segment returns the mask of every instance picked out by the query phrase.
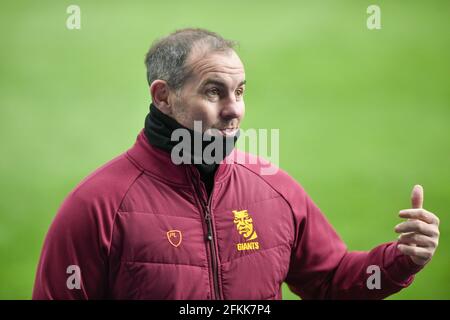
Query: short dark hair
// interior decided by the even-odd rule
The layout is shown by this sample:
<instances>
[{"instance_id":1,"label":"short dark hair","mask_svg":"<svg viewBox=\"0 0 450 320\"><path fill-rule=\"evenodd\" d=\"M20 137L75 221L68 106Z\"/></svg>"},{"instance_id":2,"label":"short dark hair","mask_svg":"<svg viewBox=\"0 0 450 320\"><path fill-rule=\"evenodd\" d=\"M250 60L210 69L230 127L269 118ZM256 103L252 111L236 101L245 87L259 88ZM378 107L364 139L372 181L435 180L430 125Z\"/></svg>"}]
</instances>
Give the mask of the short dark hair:
<instances>
[{"instance_id":1,"label":"short dark hair","mask_svg":"<svg viewBox=\"0 0 450 320\"><path fill-rule=\"evenodd\" d=\"M218 34L204 29L196 28L186 28L175 31L167 36L156 41L152 44L145 57L145 63L147 71L147 80L149 85L156 79L165 80L171 89L177 90L181 88L189 76L189 72L185 64L186 60L191 52L193 47L199 45L207 50L208 53L213 52L225 52L234 49L237 44L235 41L225 39Z\"/></svg>"}]
</instances>

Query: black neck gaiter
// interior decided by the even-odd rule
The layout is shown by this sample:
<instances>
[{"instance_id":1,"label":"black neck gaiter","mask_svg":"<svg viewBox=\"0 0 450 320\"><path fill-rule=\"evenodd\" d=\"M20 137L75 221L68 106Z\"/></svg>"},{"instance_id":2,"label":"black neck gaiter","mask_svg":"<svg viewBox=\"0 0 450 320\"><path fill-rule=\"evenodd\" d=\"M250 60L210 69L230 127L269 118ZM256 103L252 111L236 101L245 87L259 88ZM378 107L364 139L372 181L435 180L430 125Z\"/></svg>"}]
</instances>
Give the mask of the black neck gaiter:
<instances>
[{"instance_id":1,"label":"black neck gaiter","mask_svg":"<svg viewBox=\"0 0 450 320\"><path fill-rule=\"evenodd\" d=\"M191 147L188 151L189 155L190 163L194 164L199 171L202 180L206 187L209 196L210 195L214 182L214 175L219 163L208 164L203 161L203 152L207 146L214 142L215 136L208 136L208 139L202 138L201 150L196 150L193 145L195 137L200 139L204 136L206 136L185 127L180 124L174 119L162 112L152 103L150 106L150 111L146 117L145 121L144 132L147 138L152 145L161 149L171 154L173 148L181 141L171 141L172 132L177 129L185 129L189 133L191 140ZM239 136L239 131L234 137L219 137L223 140L222 147L222 160L231 153ZM202 159L202 163L196 164L193 159ZM202 152L202 154L197 154L198 152Z\"/></svg>"}]
</instances>

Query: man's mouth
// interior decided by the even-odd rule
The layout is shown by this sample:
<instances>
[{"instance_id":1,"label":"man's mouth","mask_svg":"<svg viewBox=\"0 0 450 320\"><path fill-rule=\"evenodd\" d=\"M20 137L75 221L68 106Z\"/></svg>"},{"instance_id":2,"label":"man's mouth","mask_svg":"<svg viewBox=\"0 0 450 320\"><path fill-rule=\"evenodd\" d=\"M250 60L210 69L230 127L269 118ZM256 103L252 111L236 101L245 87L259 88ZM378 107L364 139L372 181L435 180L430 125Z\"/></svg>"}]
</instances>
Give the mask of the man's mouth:
<instances>
[{"instance_id":1,"label":"man's mouth","mask_svg":"<svg viewBox=\"0 0 450 320\"><path fill-rule=\"evenodd\" d=\"M227 136L233 136L237 133L238 129L239 128L233 127L229 127L231 128L227 128L219 129L219 131L222 135Z\"/></svg>"}]
</instances>

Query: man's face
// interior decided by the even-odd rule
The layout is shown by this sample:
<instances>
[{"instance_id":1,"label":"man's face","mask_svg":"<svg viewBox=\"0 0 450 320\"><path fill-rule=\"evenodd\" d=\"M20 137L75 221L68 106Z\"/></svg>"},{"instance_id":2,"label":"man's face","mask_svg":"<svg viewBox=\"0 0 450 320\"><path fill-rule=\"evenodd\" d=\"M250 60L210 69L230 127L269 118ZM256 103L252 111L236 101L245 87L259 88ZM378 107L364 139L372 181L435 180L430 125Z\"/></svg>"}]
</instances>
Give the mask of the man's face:
<instances>
[{"instance_id":1,"label":"man's face","mask_svg":"<svg viewBox=\"0 0 450 320\"><path fill-rule=\"evenodd\" d=\"M198 51L194 50L186 61L186 65L191 69L191 75L187 80L178 95L172 94L173 104L172 115L179 123L188 128L194 129L194 121L202 121L202 125L203 131L214 134L210 129L217 129L222 135L231 136L237 133L241 119L243 119L245 108L243 96L245 88L245 74L243 65L237 54L232 50L227 52L213 53L205 55Z\"/></svg>"}]
</instances>

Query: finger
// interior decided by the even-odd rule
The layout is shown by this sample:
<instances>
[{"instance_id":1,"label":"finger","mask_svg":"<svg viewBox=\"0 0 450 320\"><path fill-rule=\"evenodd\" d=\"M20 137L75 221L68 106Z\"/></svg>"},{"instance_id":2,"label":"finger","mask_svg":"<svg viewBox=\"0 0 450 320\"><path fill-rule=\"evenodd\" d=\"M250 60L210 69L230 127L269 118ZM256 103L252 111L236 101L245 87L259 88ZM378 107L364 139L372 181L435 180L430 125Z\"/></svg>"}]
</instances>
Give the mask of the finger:
<instances>
[{"instance_id":1,"label":"finger","mask_svg":"<svg viewBox=\"0 0 450 320\"><path fill-rule=\"evenodd\" d=\"M414 232L426 235L427 236L436 237L440 234L439 233L437 226L433 224L428 224L420 220L409 220L399 224L394 228L395 232L400 233Z\"/></svg>"},{"instance_id":2,"label":"finger","mask_svg":"<svg viewBox=\"0 0 450 320\"><path fill-rule=\"evenodd\" d=\"M439 225L439 220L437 216L430 212L424 209L407 209L399 211L399 215L401 218L418 219L427 223Z\"/></svg>"},{"instance_id":3,"label":"finger","mask_svg":"<svg viewBox=\"0 0 450 320\"><path fill-rule=\"evenodd\" d=\"M398 238L398 243L409 245L416 245L421 247L430 248L436 248L438 244L436 239L431 238L421 234L413 233L402 233Z\"/></svg>"},{"instance_id":4,"label":"finger","mask_svg":"<svg viewBox=\"0 0 450 320\"><path fill-rule=\"evenodd\" d=\"M433 255L433 251L429 249L415 246L411 246L403 244L398 244L397 249L398 247L399 251L406 255L411 256L417 257L422 259L427 260L431 259Z\"/></svg>"},{"instance_id":5,"label":"finger","mask_svg":"<svg viewBox=\"0 0 450 320\"><path fill-rule=\"evenodd\" d=\"M411 195L412 208L417 208L415 209L422 208L423 204L423 187L420 185L415 185L413 188Z\"/></svg>"}]
</instances>

